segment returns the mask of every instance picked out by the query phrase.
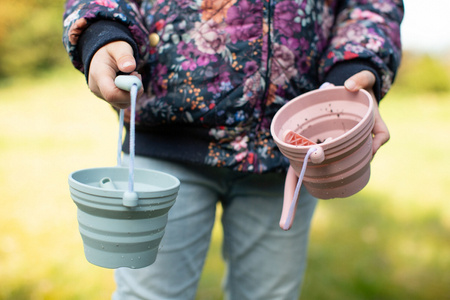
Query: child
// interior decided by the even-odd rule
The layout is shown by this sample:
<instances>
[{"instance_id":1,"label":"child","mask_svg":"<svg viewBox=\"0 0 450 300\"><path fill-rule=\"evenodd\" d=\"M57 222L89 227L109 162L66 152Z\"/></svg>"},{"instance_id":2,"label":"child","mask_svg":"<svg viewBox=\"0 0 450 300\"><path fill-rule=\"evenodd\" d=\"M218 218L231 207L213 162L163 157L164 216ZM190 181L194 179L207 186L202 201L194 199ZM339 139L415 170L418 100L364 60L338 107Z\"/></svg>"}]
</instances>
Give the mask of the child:
<instances>
[{"instance_id":1,"label":"child","mask_svg":"<svg viewBox=\"0 0 450 300\"><path fill-rule=\"evenodd\" d=\"M129 104L129 94L115 87L114 78L119 72L136 74L142 78L144 89L140 91L136 115L136 167L158 169L180 178L181 186L177 201L169 213L169 221L156 262L149 267L137 270L121 269L116 270L117 288L114 299L194 299L198 282L210 241L217 201L221 202L223 209L222 222L224 230L223 254L227 267L224 289L228 299L297 299L304 274L309 228L317 200L302 189L296 220L291 231L285 232L278 228L278 219L281 213L284 180L288 162L278 150L270 134L270 122L276 111L291 99L303 93L317 88L325 82L344 86L351 91L367 89L376 101L380 100L390 88L400 61L401 53L399 26L403 16L402 0L377 1L335 0L169 0L141 1L109 0L69 0L66 4L63 41L75 67L84 73L92 92L115 107L126 108ZM376 108L373 147L374 154L389 138L388 130ZM126 140L123 151L129 151Z\"/></svg>"}]
</instances>

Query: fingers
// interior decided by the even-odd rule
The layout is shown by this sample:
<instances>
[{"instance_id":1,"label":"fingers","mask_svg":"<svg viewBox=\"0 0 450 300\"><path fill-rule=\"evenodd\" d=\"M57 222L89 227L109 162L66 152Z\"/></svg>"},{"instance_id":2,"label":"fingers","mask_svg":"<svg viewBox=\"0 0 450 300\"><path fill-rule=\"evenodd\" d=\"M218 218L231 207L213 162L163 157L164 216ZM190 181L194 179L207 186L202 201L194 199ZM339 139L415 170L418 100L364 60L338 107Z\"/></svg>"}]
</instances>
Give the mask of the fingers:
<instances>
[{"instance_id":1,"label":"fingers","mask_svg":"<svg viewBox=\"0 0 450 300\"><path fill-rule=\"evenodd\" d=\"M368 91L372 96L374 111L374 127L372 133L373 133L372 152L374 156L381 146L388 142L390 138L390 134L387 126L383 120L380 114L379 110L378 103L375 98L373 90L374 85L376 80L375 75L371 72L366 70L358 73L354 75L345 81L344 85L347 90L354 92L364 89Z\"/></svg>"},{"instance_id":2,"label":"fingers","mask_svg":"<svg viewBox=\"0 0 450 300\"><path fill-rule=\"evenodd\" d=\"M125 42L119 41L120 42L115 42L108 44L106 49L109 54L114 60L118 70L125 73L129 73L133 72L136 68L136 62L133 53L133 49L129 44Z\"/></svg>"},{"instance_id":3,"label":"fingers","mask_svg":"<svg viewBox=\"0 0 450 300\"><path fill-rule=\"evenodd\" d=\"M355 92L360 90L361 89L372 90L376 80L375 76L372 72L365 70L354 75L345 81L344 85L346 89L352 92Z\"/></svg>"},{"instance_id":4,"label":"fingers","mask_svg":"<svg viewBox=\"0 0 450 300\"><path fill-rule=\"evenodd\" d=\"M373 135L372 148L372 152L373 156L374 156L381 146L388 142L390 138L390 134L387 126L381 117L381 116L379 112L378 105L375 100L374 103L374 116L375 122L374 127L372 131Z\"/></svg>"},{"instance_id":5,"label":"fingers","mask_svg":"<svg viewBox=\"0 0 450 300\"><path fill-rule=\"evenodd\" d=\"M127 43L122 41L118 41L106 45L97 51L91 61L91 64L89 70L88 83L89 87L94 94L100 98L102 98L113 106L121 109L126 108L130 105L130 97L129 93L118 88L114 85L114 80L118 72L131 73L137 76L141 79L141 77L137 72L133 72L136 67L136 62L133 55L132 47ZM138 95L140 95L144 92L141 88Z\"/></svg>"}]
</instances>

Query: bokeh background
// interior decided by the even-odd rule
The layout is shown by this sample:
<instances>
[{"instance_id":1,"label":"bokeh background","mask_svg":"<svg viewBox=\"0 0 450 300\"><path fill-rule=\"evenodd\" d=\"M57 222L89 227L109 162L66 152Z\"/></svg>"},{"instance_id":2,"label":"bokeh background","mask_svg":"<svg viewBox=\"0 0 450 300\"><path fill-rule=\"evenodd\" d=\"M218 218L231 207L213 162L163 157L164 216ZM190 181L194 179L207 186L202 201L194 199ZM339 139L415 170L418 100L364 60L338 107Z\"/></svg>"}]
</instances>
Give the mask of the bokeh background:
<instances>
[{"instance_id":1,"label":"bokeh background","mask_svg":"<svg viewBox=\"0 0 450 300\"><path fill-rule=\"evenodd\" d=\"M450 0L405 0L406 14L402 29L404 48L404 58L394 86L380 105L380 111L391 132L391 141L380 150L372 163L371 181L365 189L353 197L320 202L313 221L307 270L301 299L356 299L450 299L450 46L450 17ZM91 265L85 260L76 220L76 208L69 195L67 177L72 171L85 168L115 165L117 116L106 103L95 98L87 89L82 75L71 67L61 43L62 0L26 0L18 1L0 0L0 194L2 198L0 210L0 299L108 299L115 287L112 271ZM221 227L218 221L213 231L213 240L198 291L198 299L222 299L221 282L224 266L221 259Z\"/></svg>"}]
</instances>

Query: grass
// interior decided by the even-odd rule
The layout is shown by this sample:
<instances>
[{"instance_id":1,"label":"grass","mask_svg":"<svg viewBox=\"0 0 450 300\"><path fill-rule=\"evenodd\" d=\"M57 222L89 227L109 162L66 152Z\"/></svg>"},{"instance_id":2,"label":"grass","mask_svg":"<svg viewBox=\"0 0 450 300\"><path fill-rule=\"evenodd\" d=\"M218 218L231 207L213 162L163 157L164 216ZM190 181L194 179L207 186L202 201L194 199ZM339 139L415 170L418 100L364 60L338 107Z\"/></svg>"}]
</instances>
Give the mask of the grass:
<instances>
[{"instance_id":1,"label":"grass","mask_svg":"<svg viewBox=\"0 0 450 300\"><path fill-rule=\"evenodd\" d=\"M450 205L447 201L450 190L449 157L450 108L449 95L420 94L407 96L394 89L382 103L381 112L391 131L391 141L380 150L373 162L371 181L363 191L348 199L321 201L313 221L308 265L301 299L348 299L450 299ZM96 99L86 88L83 76L72 70L65 70L34 81L21 80L0 88L0 187L3 198L0 214L0 299L108 299L115 288L112 271L92 266L85 260L76 220L76 208L70 198L67 180L69 172L84 168L115 165L117 119L107 104ZM218 223L214 230L213 241L199 288L197 299L221 299L221 277L224 268L220 258L221 229Z\"/></svg>"}]
</instances>

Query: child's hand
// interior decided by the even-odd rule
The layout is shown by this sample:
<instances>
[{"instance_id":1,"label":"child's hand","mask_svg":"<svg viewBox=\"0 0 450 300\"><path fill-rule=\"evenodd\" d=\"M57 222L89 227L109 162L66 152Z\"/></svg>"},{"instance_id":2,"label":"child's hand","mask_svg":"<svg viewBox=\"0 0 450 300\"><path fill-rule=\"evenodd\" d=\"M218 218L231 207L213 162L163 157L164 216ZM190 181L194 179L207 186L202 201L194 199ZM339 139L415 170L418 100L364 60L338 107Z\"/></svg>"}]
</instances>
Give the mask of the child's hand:
<instances>
[{"instance_id":1,"label":"child's hand","mask_svg":"<svg viewBox=\"0 0 450 300\"><path fill-rule=\"evenodd\" d=\"M117 41L108 44L99 49L92 58L89 70L88 83L89 89L97 96L103 99L115 107L120 108L127 108L130 104L130 97L129 93L120 89L115 86L114 81L118 72L129 73L141 77L137 72L134 72L136 68L136 62L134 57L132 48L127 42L121 41ZM138 94L139 95L143 93L142 87Z\"/></svg>"},{"instance_id":2,"label":"child's hand","mask_svg":"<svg viewBox=\"0 0 450 300\"><path fill-rule=\"evenodd\" d=\"M344 85L347 90L355 92L361 89L364 89L369 92L372 96L374 103L374 112L375 122L373 130L373 142L372 146L373 152L373 156L377 152L379 148L387 142L390 138L389 130L380 115L377 102L374 95L373 88L376 79L373 73L369 71L363 71L354 75L345 81Z\"/></svg>"}]
</instances>

